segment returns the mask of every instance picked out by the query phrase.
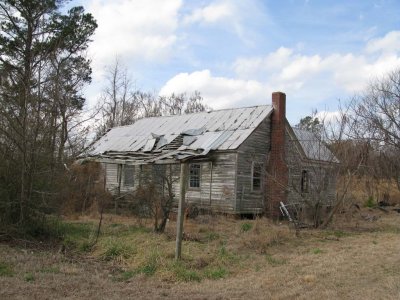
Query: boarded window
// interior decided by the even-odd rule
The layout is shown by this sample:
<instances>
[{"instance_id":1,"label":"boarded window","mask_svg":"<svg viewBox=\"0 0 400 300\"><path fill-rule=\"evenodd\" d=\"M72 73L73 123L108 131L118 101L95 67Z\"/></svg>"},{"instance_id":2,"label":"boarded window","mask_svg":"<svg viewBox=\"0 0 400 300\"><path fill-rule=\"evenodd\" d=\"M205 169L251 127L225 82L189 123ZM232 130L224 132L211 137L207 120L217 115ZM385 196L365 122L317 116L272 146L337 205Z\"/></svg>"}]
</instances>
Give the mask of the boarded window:
<instances>
[{"instance_id":1,"label":"boarded window","mask_svg":"<svg viewBox=\"0 0 400 300\"><path fill-rule=\"evenodd\" d=\"M309 191L309 175L308 171L304 170L302 171L301 184L301 192L304 193L308 193Z\"/></svg>"},{"instance_id":2,"label":"boarded window","mask_svg":"<svg viewBox=\"0 0 400 300\"><path fill-rule=\"evenodd\" d=\"M200 164L190 164L189 171L189 187L194 188L199 188L200 186L201 173L200 170L201 167Z\"/></svg>"},{"instance_id":3,"label":"boarded window","mask_svg":"<svg viewBox=\"0 0 400 300\"><path fill-rule=\"evenodd\" d=\"M122 166L123 165L119 164L117 166L117 182L119 186L121 184L122 170Z\"/></svg>"},{"instance_id":4,"label":"boarded window","mask_svg":"<svg viewBox=\"0 0 400 300\"><path fill-rule=\"evenodd\" d=\"M124 168L124 186L134 186L134 166L130 165L125 165Z\"/></svg>"},{"instance_id":5,"label":"boarded window","mask_svg":"<svg viewBox=\"0 0 400 300\"><path fill-rule=\"evenodd\" d=\"M252 165L252 190L256 191L261 189L262 171L262 164L255 162L253 162Z\"/></svg>"}]
</instances>

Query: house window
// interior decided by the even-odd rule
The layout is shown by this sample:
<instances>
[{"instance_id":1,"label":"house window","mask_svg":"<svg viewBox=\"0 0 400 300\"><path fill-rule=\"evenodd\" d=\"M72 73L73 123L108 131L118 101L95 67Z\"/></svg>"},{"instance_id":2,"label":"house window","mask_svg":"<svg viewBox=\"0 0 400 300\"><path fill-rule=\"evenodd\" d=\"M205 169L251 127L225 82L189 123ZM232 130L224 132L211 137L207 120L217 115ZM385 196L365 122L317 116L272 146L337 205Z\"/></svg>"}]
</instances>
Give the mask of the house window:
<instances>
[{"instance_id":1,"label":"house window","mask_svg":"<svg viewBox=\"0 0 400 300\"><path fill-rule=\"evenodd\" d=\"M252 190L255 191L259 190L261 189L262 171L262 164L255 162L253 162L252 165Z\"/></svg>"},{"instance_id":2,"label":"house window","mask_svg":"<svg viewBox=\"0 0 400 300\"><path fill-rule=\"evenodd\" d=\"M123 165L119 164L117 166L117 182L119 186L121 184L122 172L122 166Z\"/></svg>"},{"instance_id":3,"label":"house window","mask_svg":"<svg viewBox=\"0 0 400 300\"><path fill-rule=\"evenodd\" d=\"M189 187L192 188L199 188L200 186L200 181L201 175L200 171L201 167L200 164L190 164L189 169Z\"/></svg>"},{"instance_id":4,"label":"house window","mask_svg":"<svg viewBox=\"0 0 400 300\"><path fill-rule=\"evenodd\" d=\"M125 165L123 170L124 172L124 186L133 186L134 184L134 166L130 165Z\"/></svg>"},{"instance_id":5,"label":"house window","mask_svg":"<svg viewBox=\"0 0 400 300\"><path fill-rule=\"evenodd\" d=\"M309 191L309 175L308 171L304 170L302 171L301 182L301 192L304 193L308 193Z\"/></svg>"}]
</instances>

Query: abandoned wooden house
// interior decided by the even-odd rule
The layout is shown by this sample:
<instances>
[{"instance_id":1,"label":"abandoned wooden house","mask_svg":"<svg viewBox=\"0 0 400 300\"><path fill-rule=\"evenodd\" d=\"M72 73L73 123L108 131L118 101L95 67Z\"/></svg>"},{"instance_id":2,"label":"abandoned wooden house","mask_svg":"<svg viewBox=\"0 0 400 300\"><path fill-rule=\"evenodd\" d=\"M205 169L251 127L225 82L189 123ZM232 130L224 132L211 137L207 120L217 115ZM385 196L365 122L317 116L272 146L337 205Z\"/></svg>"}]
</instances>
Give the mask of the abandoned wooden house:
<instances>
[{"instance_id":1,"label":"abandoned wooden house","mask_svg":"<svg viewBox=\"0 0 400 300\"><path fill-rule=\"evenodd\" d=\"M102 163L105 173L106 188L114 193L128 193L147 183L149 175L169 169L172 176L179 177L179 165L183 162L189 164L189 171L187 183L186 201L206 210L237 214L256 214L268 212L273 216L279 215L279 203L305 203L311 196L311 190L323 177L323 187L318 191L324 191L327 206L334 196L335 181L329 175L331 163L336 160L329 150L311 133L291 127L285 117L286 105L286 94L276 91L272 96L272 105L217 110L190 114L147 118L139 120L131 125L113 128L87 149L82 158L95 160ZM179 180L174 180L172 186L177 200L179 196ZM322 175L315 171L317 167L325 173Z\"/></svg>"}]
</instances>

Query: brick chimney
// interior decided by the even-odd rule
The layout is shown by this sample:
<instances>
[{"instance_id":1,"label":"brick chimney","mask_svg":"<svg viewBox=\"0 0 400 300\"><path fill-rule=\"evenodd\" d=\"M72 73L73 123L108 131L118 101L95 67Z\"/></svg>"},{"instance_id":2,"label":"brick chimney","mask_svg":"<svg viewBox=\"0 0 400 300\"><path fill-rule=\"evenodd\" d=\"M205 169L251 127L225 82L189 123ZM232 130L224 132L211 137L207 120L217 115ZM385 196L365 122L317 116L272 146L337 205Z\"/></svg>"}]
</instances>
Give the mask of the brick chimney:
<instances>
[{"instance_id":1,"label":"brick chimney","mask_svg":"<svg viewBox=\"0 0 400 300\"><path fill-rule=\"evenodd\" d=\"M286 109L286 95L281 92L274 92L272 95L272 99L273 111L271 115L271 148L268 161L266 183L266 205L267 213L270 217L275 219L279 218L280 213L279 206L280 201L286 203L287 198L288 176L288 169L285 157Z\"/></svg>"}]
</instances>

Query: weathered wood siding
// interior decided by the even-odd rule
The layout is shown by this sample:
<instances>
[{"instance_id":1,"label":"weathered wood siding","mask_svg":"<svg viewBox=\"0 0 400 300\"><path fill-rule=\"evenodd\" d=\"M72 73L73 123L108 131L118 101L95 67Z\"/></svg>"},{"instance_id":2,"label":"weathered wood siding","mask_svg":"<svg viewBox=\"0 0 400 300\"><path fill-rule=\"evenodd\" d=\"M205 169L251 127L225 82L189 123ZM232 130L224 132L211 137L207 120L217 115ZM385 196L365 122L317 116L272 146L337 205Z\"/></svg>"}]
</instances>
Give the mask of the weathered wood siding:
<instances>
[{"instance_id":1,"label":"weathered wood siding","mask_svg":"<svg viewBox=\"0 0 400 300\"><path fill-rule=\"evenodd\" d=\"M288 195L288 203L305 205L306 202L311 203L316 203L317 201L323 205L332 205L335 199L336 179L334 168L335 166L328 162L326 163L319 163L306 159L299 149L301 149L295 137L287 130L286 135L285 153L289 172ZM301 191L302 172L303 170L308 172L309 182L309 191L305 193Z\"/></svg>"},{"instance_id":2,"label":"weathered wood siding","mask_svg":"<svg viewBox=\"0 0 400 300\"><path fill-rule=\"evenodd\" d=\"M106 187L110 192L114 194L131 192L138 186L140 175L140 166L134 166L134 185L129 185L125 182L124 173L124 169L125 165L121 164L103 163L102 165L105 170L106 182ZM118 179L121 174L120 185L120 189Z\"/></svg>"},{"instance_id":3,"label":"weathered wood siding","mask_svg":"<svg viewBox=\"0 0 400 300\"><path fill-rule=\"evenodd\" d=\"M117 193L118 189L118 164L114 164L104 163L103 165L105 170L106 178L106 183L105 185L107 190L108 190L113 193Z\"/></svg>"},{"instance_id":4,"label":"weathered wood siding","mask_svg":"<svg viewBox=\"0 0 400 300\"><path fill-rule=\"evenodd\" d=\"M211 153L206 160L195 160L189 163L194 163L199 164L201 168L200 172L201 176L199 188L187 188L186 202L195 204L199 207L221 212L234 212L236 207L235 202L236 197L235 192L236 168L236 161L237 153L232 152L225 152ZM108 163L104 165L106 177L106 188L116 195L118 191L119 168L122 168L120 172L122 173L120 192L121 194L134 191L141 185L143 186L155 180L160 182L155 183L164 188L163 192L166 193L166 186L162 182L160 175L161 170L154 169L162 166L152 165L135 166L134 177L134 186L129 186L125 185L123 173L124 165L112 164ZM175 195L176 205L179 198L179 186L180 164L175 164L171 165L163 165L164 168L172 170L173 191Z\"/></svg>"},{"instance_id":5,"label":"weathered wood siding","mask_svg":"<svg viewBox=\"0 0 400 300\"><path fill-rule=\"evenodd\" d=\"M237 213L260 213L264 211L265 204L264 201L266 188L265 183L265 175L268 153L270 149L270 119L269 117L264 120L242 144L238 149L237 162L236 208ZM263 165L262 166L263 175L262 173L261 188L258 190L253 190L252 173L252 166L253 162Z\"/></svg>"},{"instance_id":6,"label":"weathered wood siding","mask_svg":"<svg viewBox=\"0 0 400 300\"><path fill-rule=\"evenodd\" d=\"M235 201L236 197L235 192L236 166L236 152L218 152L210 154L206 161L192 161L192 163L198 163L201 167L201 179L199 188L188 188L186 194L186 199L188 203L196 204L198 207L220 212L235 213ZM176 182L174 188L176 196L176 199L179 199L179 182Z\"/></svg>"}]
</instances>

